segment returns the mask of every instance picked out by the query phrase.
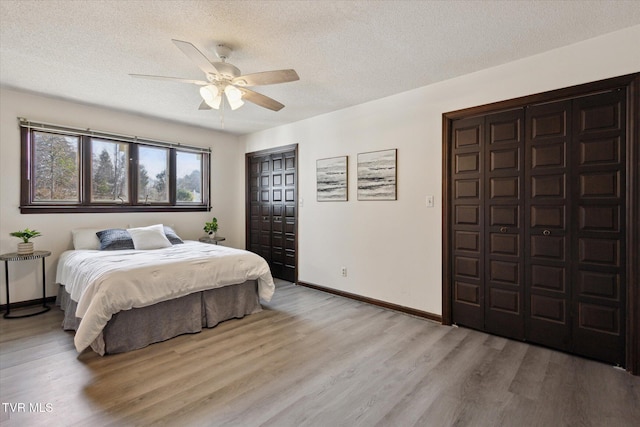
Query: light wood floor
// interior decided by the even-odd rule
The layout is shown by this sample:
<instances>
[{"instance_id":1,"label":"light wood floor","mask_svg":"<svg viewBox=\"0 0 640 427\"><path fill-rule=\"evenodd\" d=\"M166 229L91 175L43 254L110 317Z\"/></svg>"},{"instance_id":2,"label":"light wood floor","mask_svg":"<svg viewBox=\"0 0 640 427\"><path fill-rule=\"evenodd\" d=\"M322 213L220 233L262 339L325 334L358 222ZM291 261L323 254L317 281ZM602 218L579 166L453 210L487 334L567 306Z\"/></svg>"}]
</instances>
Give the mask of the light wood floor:
<instances>
[{"instance_id":1,"label":"light wood floor","mask_svg":"<svg viewBox=\"0 0 640 427\"><path fill-rule=\"evenodd\" d=\"M273 300L263 312L227 322L198 334L186 335L130 353L100 357L89 351L78 356L72 344L73 335L60 329L62 314L57 308L43 315L19 320L0 319L0 426L28 426L173 425L184 426L452 426L638 426L640 421L640 378L600 363L466 329L445 326L310 289L280 282ZM8 404L24 403L26 412L13 412Z\"/></svg>"}]
</instances>

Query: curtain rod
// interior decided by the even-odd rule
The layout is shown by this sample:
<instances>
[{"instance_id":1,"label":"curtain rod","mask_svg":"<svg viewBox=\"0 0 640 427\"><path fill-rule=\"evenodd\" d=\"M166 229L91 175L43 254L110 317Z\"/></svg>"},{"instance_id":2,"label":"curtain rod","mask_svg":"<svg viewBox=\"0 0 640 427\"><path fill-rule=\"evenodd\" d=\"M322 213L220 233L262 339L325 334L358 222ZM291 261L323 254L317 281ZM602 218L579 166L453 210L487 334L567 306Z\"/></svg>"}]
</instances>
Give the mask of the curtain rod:
<instances>
[{"instance_id":1,"label":"curtain rod","mask_svg":"<svg viewBox=\"0 0 640 427\"><path fill-rule=\"evenodd\" d=\"M190 146L179 143L159 140L148 138L141 138L136 136L120 134L110 132L95 130L88 128L80 128L35 121L31 121L22 117L18 117L19 123L21 127L45 131L56 131L94 137L101 137L111 139L117 139L137 143L173 148L178 148L187 150L211 153L211 148L206 147Z\"/></svg>"}]
</instances>

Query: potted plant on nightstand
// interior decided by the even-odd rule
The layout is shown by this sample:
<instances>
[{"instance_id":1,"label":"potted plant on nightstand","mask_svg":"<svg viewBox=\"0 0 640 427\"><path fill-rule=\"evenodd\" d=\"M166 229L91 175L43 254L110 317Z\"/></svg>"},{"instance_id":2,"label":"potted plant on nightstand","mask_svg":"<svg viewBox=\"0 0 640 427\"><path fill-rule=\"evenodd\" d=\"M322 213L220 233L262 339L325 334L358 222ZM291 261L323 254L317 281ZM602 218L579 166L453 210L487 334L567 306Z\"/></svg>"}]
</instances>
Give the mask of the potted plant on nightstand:
<instances>
[{"instance_id":1,"label":"potted plant on nightstand","mask_svg":"<svg viewBox=\"0 0 640 427\"><path fill-rule=\"evenodd\" d=\"M210 238L215 238L215 233L217 232L219 225L218 227L218 222L216 217L213 217L211 221L210 222L206 222L204 227L203 230L208 233Z\"/></svg>"},{"instance_id":2,"label":"potted plant on nightstand","mask_svg":"<svg viewBox=\"0 0 640 427\"><path fill-rule=\"evenodd\" d=\"M38 231L27 228L20 231L11 232L10 235L16 237L20 238L24 241L22 243L18 243L18 249L17 251L18 255L28 255L34 253L34 247L33 242L30 242L30 239L40 236L42 234Z\"/></svg>"}]
</instances>

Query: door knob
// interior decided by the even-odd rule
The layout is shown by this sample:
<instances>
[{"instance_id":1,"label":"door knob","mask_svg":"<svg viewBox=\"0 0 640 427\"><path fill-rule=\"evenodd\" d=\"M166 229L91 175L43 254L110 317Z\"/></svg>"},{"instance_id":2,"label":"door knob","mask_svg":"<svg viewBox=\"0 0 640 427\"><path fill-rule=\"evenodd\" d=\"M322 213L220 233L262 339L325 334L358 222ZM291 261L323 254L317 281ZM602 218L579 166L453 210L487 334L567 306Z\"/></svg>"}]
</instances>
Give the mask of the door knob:
<instances>
[{"instance_id":1,"label":"door knob","mask_svg":"<svg viewBox=\"0 0 640 427\"><path fill-rule=\"evenodd\" d=\"M505 233L507 232L507 227L501 227L500 230L500 232Z\"/></svg>"},{"instance_id":2,"label":"door knob","mask_svg":"<svg viewBox=\"0 0 640 427\"><path fill-rule=\"evenodd\" d=\"M541 233L545 236L548 236L552 233L548 230L545 230Z\"/></svg>"}]
</instances>

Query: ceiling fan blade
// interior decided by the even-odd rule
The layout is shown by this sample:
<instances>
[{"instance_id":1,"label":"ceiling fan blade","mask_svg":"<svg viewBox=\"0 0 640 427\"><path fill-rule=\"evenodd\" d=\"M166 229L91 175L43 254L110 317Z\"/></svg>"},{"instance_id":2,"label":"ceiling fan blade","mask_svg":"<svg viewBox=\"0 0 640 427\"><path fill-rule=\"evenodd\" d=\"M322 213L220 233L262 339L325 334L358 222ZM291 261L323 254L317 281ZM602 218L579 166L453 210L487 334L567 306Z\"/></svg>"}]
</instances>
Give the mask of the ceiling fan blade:
<instances>
[{"instance_id":1,"label":"ceiling fan blade","mask_svg":"<svg viewBox=\"0 0 640 427\"><path fill-rule=\"evenodd\" d=\"M175 45L188 57L203 71L208 74L212 74L217 75L219 74L218 70L214 67L204 54L197 49L194 45L188 42L172 39Z\"/></svg>"},{"instance_id":2,"label":"ceiling fan blade","mask_svg":"<svg viewBox=\"0 0 640 427\"><path fill-rule=\"evenodd\" d=\"M198 109L199 110L208 110L213 109L204 101L203 100Z\"/></svg>"},{"instance_id":3,"label":"ceiling fan blade","mask_svg":"<svg viewBox=\"0 0 640 427\"><path fill-rule=\"evenodd\" d=\"M295 70L291 69L284 70L280 70L261 72L240 76L233 79L232 84L240 86L252 86L276 84L289 82L299 80L299 77Z\"/></svg>"},{"instance_id":4,"label":"ceiling fan blade","mask_svg":"<svg viewBox=\"0 0 640 427\"><path fill-rule=\"evenodd\" d=\"M187 83L199 85L203 86L209 84L208 82L200 80L196 80L179 78L175 77L155 76L151 75L133 74L128 74L132 77L137 78L150 79L168 81L183 83Z\"/></svg>"},{"instance_id":5,"label":"ceiling fan blade","mask_svg":"<svg viewBox=\"0 0 640 427\"><path fill-rule=\"evenodd\" d=\"M271 98L261 94L248 89L241 87L237 87L243 94L242 99L253 103L257 105L274 111L278 111L282 109L285 105Z\"/></svg>"}]
</instances>

